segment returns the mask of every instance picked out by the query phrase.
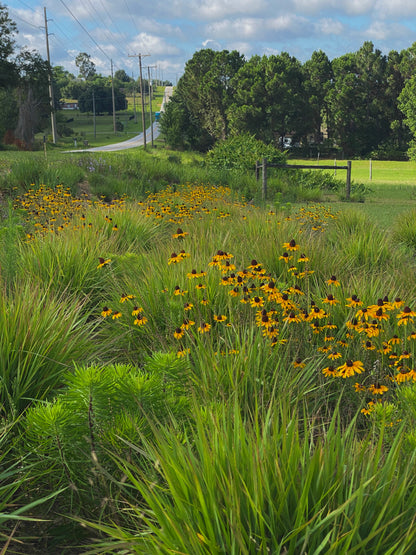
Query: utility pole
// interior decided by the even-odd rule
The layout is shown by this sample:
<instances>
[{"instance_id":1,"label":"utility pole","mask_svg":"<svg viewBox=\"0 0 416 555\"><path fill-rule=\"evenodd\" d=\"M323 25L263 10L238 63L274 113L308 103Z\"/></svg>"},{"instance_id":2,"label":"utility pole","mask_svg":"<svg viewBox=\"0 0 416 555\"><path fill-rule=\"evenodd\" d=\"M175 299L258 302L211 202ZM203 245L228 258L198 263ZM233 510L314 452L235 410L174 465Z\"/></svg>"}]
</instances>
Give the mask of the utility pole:
<instances>
[{"instance_id":1,"label":"utility pole","mask_svg":"<svg viewBox=\"0 0 416 555\"><path fill-rule=\"evenodd\" d=\"M142 71L142 57L148 56L150 55L138 54L136 55L129 55L129 57L138 57L139 59L140 77L140 86L141 98L142 112L142 116L143 136L144 140L143 142L144 150L146 150L146 132L145 119L144 98L143 84Z\"/></svg>"},{"instance_id":2,"label":"utility pole","mask_svg":"<svg viewBox=\"0 0 416 555\"><path fill-rule=\"evenodd\" d=\"M48 35L47 16L46 11L46 7L44 7L44 16L45 26L46 44L47 58L49 69L48 75L49 87L49 91L51 111L51 117L52 139L55 145L57 141L57 132L56 117L54 105L54 96L52 74L52 69L50 61L50 56Z\"/></svg>"},{"instance_id":3,"label":"utility pole","mask_svg":"<svg viewBox=\"0 0 416 555\"><path fill-rule=\"evenodd\" d=\"M111 69L112 89L112 99L113 119L113 126L114 134L116 134L116 123L115 104L114 86L113 67L113 63L111 58Z\"/></svg>"},{"instance_id":4,"label":"utility pole","mask_svg":"<svg viewBox=\"0 0 416 555\"><path fill-rule=\"evenodd\" d=\"M93 122L94 136L94 140L96 137L96 118L95 99L95 92L93 88L92 94L93 112Z\"/></svg>"},{"instance_id":5,"label":"utility pole","mask_svg":"<svg viewBox=\"0 0 416 555\"><path fill-rule=\"evenodd\" d=\"M153 125L152 104L152 99L153 87L151 83L150 74L150 67L154 68L158 66L148 66L148 73L149 93L149 105L150 121L151 135L151 139L152 149L154 146Z\"/></svg>"},{"instance_id":6,"label":"utility pole","mask_svg":"<svg viewBox=\"0 0 416 555\"><path fill-rule=\"evenodd\" d=\"M137 119L136 104L135 90L134 73L132 73L133 85L133 102L134 118L134 122L137 123Z\"/></svg>"}]
</instances>

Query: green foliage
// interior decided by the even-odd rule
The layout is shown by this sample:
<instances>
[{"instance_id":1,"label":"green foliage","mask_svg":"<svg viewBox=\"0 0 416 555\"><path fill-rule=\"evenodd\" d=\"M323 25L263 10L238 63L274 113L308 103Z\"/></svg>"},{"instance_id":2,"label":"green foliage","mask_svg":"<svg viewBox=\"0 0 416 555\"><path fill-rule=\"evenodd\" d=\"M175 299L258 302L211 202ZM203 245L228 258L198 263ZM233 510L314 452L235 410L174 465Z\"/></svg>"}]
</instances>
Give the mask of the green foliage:
<instances>
[{"instance_id":1,"label":"green foliage","mask_svg":"<svg viewBox=\"0 0 416 555\"><path fill-rule=\"evenodd\" d=\"M255 166L257 161L261 161L263 157L267 158L268 162L286 164L286 156L271 145L267 145L246 132L229 138L224 141L219 142L207 153L206 162L209 167L217 169L225 169L243 172L254 171Z\"/></svg>"},{"instance_id":2,"label":"green foliage","mask_svg":"<svg viewBox=\"0 0 416 555\"><path fill-rule=\"evenodd\" d=\"M68 295L56 296L46 289L28 284L16 284L13 296L1 295L0 300L0 364L0 415L12 415L21 411L35 399L42 399L50 395L61 383L62 375L72 367L74 361L88 360L95 348L91 342L93 334L93 326L84 310L82 302Z\"/></svg>"},{"instance_id":3,"label":"green foliage","mask_svg":"<svg viewBox=\"0 0 416 555\"><path fill-rule=\"evenodd\" d=\"M393 239L396 243L401 244L408 248L414 253L416 253L416 210L412 209L404 212L397 218L394 224L392 232Z\"/></svg>"},{"instance_id":4,"label":"green foliage","mask_svg":"<svg viewBox=\"0 0 416 555\"><path fill-rule=\"evenodd\" d=\"M115 455L133 460L140 466L142 458L131 451L130 442L139 444L142 439L152 437L152 422L160 424L173 415L180 421L187 413L188 403L184 395L187 378L187 361L170 354L155 353L153 357L146 360L143 368L139 369L130 365L86 366L77 366L74 371L65 375L65 388L54 400L36 404L27 411L25 425L26 448L32 453L28 458L44 472L49 471L43 487L46 492L69 486L65 494L68 502L72 499L76 504L76 511L85 514L91 509L96 510L106 497L114 496L113 488L117 489L116 482L122 477L112 459Z\"/></svg>"},{"instance_id":5,"label":"green foliage","mask_svg":"<svg viewBox=\"0 0 416 555\"><path fill-rule=\"evenodd\" d=\"M360 553L389 554L410 552L416 546L416 532L412 531L413 504L416 500L414 466L414 455L404 462L401 456L401 441L398 435L387 454L381 448L381 442L372 444L371 440L358 441L354 424L342 431L337 414L326 424L302 421L302 413L288 409L284 402L263 415L255 415L252 423L242 420L237 404L199 412L195 428L184 441L164 430L155 430L155 441L146 441L146 451L160 478L149 477L138 465L120 462L130 484L146 502L147 507L128 506L126 512L130 517L130 525L117 527L94 525L114 540L105 544L108 549L116 550L123 547L135 553L168 554L175 552L214 555L224 553L232 555L258 553Z\"/></svg>"}]
</instances>

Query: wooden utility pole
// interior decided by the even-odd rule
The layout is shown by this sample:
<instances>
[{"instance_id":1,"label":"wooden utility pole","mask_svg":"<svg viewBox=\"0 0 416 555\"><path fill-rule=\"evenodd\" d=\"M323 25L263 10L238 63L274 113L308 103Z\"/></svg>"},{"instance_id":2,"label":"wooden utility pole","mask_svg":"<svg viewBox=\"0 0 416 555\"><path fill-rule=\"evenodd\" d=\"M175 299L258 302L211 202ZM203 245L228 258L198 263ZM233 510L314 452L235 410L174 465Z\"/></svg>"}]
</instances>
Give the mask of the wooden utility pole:
<instances>
[{"instance_id":1,"label":"wooden utility pole","mask_svg":"<svg viewBox=\"0 0 416 555\"><path fill-rule=\"evenodd\" d=\"M142 57L149 56L148 54L137 54L135 55L129 55L129 57L138 57L139 59L140 77L140 89L141 95L142 115L143 137L143 144L145 151L146 149L146 133L145 118L144 97L143 85L142 70Z\"/></svg>"},{"instance_id":2,"label":"wooden utility pole","mask_svg":"<svg viewBox=\"0 0 416 555\"><path fill-rule=\"evenodd\" d=\"M54 103L54 95L52 75L52 69L50 61L50 55L48 35L47 16L46 11L46 7L44 7L44 16L45 26L46 44L47 58L49 69L48 73L49 91L51 111L51 117L52 139L55 145L57 141L57 132L56 117Z\"/></svg>"},{"instance_id":3,"label":"wooden utility pole","mask_svg":"<svg viewBox=\"0 0 416 555\"><path fill-rule=\"evenodd\" d=\"M150 121L151 135L151 139L152 149L154 146L153 125L152 104L152 98L153 88L151 84L150 73L150 67L154 68L158 66L148 66L148 73L149 93L149 105Z\"/></svg>"},{"instance_id":4,"label":"wooden utility pole","mask_svg":"<svg viewBox=\"0 0 416 555\"><path fill-rule=\"evenodd\" d=\"M113 67L113 63L111 59L111 69L112 89L112 99L113 119L113 127L114 133L115 135L117 131L116 128L116 123L115 104L114 86Z\"/></svg>"}]
</instances>

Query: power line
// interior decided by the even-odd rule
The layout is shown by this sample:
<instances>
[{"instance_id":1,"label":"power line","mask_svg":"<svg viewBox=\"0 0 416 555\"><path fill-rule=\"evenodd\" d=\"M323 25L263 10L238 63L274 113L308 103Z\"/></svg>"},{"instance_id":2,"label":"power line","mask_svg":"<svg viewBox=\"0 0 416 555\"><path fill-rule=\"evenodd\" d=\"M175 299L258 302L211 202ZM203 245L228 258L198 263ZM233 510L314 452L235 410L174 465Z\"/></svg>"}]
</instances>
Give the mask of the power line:
<instances>
[{"instance_id":1,"label":"power line","mask_svg":"<svg viewBox=\"0 0 416 555\"><path fill-rule=\"evenodd\" d=\"M60 0L60 1L70 14L81 27L88 36L89 36L92 41L96 46L111 63L111 59L100 46L90 34L86 28L84 26L72 12L68 7L63 0Z\"/></svg>"}]
</instances>

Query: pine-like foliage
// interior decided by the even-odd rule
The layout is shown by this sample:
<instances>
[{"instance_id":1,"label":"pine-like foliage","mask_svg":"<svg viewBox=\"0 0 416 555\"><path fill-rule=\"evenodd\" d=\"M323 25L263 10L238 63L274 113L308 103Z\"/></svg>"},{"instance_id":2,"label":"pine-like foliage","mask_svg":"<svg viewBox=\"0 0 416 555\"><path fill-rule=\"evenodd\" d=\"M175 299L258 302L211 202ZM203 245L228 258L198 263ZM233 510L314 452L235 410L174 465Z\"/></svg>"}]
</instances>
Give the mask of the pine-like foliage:
<instances>
[{"instance_id":1,"label":"pine-like foliage","mask_svg":"<svg viewBox=\"0 0 416 555\"><path fill-rule=\"evenodd\" d=\"M178 359L174 354L157 354L140 369L130 365L118 365L77 367L73 373L67 375L65 390L51 402L40 403L29 409L26 416L26 447L30 452L29 458L38 465L40 471L49 470L45 493L67 486L66 493L60 498L63 504L70 503L95 512L106 499L113 497L115 484L123 478L112 458L116 454L141 465L145 463L136 452L131 451L130 444L140 445L142 438L150 436L153 424L162 425L172 414L178 422L188 413L188 401L184 394L187 361Z\"/></svg>"}]
</instances>

